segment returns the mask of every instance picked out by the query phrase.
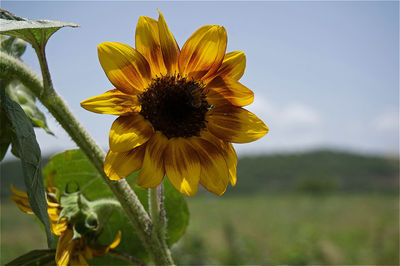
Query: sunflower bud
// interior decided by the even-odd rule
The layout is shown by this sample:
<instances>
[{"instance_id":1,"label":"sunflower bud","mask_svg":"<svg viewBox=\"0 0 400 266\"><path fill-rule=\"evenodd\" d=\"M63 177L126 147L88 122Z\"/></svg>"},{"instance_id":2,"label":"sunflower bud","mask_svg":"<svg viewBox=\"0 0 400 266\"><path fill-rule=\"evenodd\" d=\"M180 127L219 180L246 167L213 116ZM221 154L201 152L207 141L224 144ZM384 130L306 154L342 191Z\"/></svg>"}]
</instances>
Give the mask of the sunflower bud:
<instances>
[{"instance_id":1,"label":"sunflower bud","mask_svg":"<svg viewBox=\"0 0 400 266\"><path fill-rule=\"evenodd\" d=\"M74 234L74 238L84 236L88 239L95 238L100 235L104 227L112 213L116 208L121 208L118 202L112 199L104 199L92 201L89 201L79 189L79 187L71 188L74 185L69 183L63 196L61 196L61 205L63 209L60 214L60 217L68 218L69 224L73 224Z\"/></svg>"}]
</instances>

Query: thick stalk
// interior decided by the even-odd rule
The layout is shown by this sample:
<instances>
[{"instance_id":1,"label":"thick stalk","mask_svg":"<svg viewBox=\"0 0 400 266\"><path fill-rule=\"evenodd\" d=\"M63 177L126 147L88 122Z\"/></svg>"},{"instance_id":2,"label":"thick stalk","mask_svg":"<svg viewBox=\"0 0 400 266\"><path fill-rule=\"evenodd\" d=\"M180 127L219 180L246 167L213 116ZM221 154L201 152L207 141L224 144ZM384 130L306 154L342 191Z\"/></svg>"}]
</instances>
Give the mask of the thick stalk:
<instances>
[{"instance_id":1,"label":"thick stalk","mask_svg":"<svg viewBox=\"0 0 400 266\"><path fill-rule=\"evenodd\" d=\"M1 76L8 77L12 76L20 80L26 87L30 89L55 118L85 154L95 167L104 181L109 187L120 203L137 232L144 246L149 253L153 261L159 265L170 265L174 264L169 251L158 237L152 233L152 223L147 213L134 192L129 185L124 179L119 181L110 181L103 171L103 163L105 155L101 148L97 145L71 112L65 103L53 88L45 56L40 50L36 49L44 78L43 82L27 65L16 59L0 51L0 62Z\"/></svg>"}]
</instances>

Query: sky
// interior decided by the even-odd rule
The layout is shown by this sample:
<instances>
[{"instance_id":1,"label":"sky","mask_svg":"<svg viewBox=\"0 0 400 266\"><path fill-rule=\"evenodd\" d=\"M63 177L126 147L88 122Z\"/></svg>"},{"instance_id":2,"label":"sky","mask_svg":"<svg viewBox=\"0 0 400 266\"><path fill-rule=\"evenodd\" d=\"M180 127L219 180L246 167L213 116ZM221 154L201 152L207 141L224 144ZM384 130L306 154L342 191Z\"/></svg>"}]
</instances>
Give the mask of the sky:
<instances>
[{"instance_id":1,"label":"sky","mask_svg":"<svg viewBox=\"0 0 400 266\"><path fill-rule=\"evenodd\" d=\"M46 52L54 86L83 125L100 145L107 150L109 131L115 116L95 114L80 108L80 102L113 88L103 71L97 58L97 45L106 41L122 42L134 47L134 35L136 24L140 16L158 17L157 7L162 12L180 47L193 32L203 25L214 24L225 26L228 34L227 51L244 50L247 60L246 72L240 81L255 92L254 103L246 107L264 121L271 131L257 142L235 145L239 155L304 151L325 148L371 154L389 155L398 154L399 148L399 2L359 2L327 1L205 2L105 2L28 2L2 1L1 7L19 16L31 19L49 19L78 23L80 28L63 28L54 34L48 43ZM76 148L76 146L43 106L40 106L47 116L49 127L57 136L50 136L39 129L35 131L43 154L49 154L62 150ZM32 48L28 47L22 59L39 74L40 68Z\"/></svg>"}]
</instances>

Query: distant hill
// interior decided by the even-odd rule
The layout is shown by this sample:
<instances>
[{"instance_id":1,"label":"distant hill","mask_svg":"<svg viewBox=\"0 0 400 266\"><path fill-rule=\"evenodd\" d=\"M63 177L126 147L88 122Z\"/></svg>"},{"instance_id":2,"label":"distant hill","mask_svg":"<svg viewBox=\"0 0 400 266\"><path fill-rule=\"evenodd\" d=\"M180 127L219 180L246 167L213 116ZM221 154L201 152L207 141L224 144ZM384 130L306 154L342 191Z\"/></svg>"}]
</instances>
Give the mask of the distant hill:
<instances>
[{"instance_id":1,"label":"distant hill","mask_svg":"<svg viewBox=\"0 0 400 266\"><path fill-rule=\"evenodd\" d=\"M245 193L263 193L298 192L309 193L352 192L375 193L375 192L398 193L399 160L333 151L315 151L311 152L275 155L249 156L238 159L238 184L233 188L229 188L227 195ZM0 167L1 185L1 197L9 196L9 184L11 183L20 188L24 187L21 176L22 172L19 160L2 162ZM49 158L43 158L43 166L47 163Z\"/></svg>"},{"instance_id":2,"label":"distant hill","mask_svg":"<svg viewBox=\"0 0 400 266\"><path fill-rule=\"evenodd\" d=\"M238 192L264 191L289 191L320 192L334 191L347 192L398 192L399 164L399 160L348 153L324 150L304 153L244 157L239 160L238 169Z\"/></svg>"}]
</instances>

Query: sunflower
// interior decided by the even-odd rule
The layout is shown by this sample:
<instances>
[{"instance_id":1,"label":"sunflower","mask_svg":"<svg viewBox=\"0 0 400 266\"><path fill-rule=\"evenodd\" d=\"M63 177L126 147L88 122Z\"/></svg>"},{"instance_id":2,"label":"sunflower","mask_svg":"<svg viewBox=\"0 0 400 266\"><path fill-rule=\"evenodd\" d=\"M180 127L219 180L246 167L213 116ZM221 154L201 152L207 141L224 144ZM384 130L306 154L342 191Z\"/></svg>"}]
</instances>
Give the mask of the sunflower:
<instances>
[{"instance_id":1,"label":"sunflower","mask_svg":"<svg viewBox=\"0 0 400 266\"><path fill-rule=\"evenodd\" d=\"M136 49L124 44L115 42L103 42L98 47L99 61L108 78L115 88L103 94L82 101L81 106L87 110L97 113L118 115L111 128L109 139L110 149L104 161L104 171L111 180L119 180L140 169L138 177L138 185L147 188L155 187L161 183L165 174L173 185L182 193L189 196L196 194L200 182L207 190L221 196L226 190L228 183L236 184L237 155L231 143L245 143L257 140L268 132L267 126L255 115L242 107L251 104L254 98L254 93L238 81L244 73L246 60L243 52L239 51L226 53L227 37L225 28L217 25L207 25L200 28L192 35L180 49L163 16L160 11L158 21L148 17L141 16L136 27L135 41Z\"/></svg>"},{"instance_id":2,"label":"sunflower","mask_svg":"<svg viewBox=\"0 0 400 266\"><path fill-rule=\"evenodd\" d=\"M100 257L106 255L110 249L117 247L119 245L121 238L121 231L118 232L114 240L108 246L96 245L89 245L87 240L82 236L78 237L74 237L74 233L73 224L69 222L67 218L59 216L63 208L62 208L56 196L56 188L52 186L48 186L46 190L47 200L47 209L49 217L51 230L55 235L60 237L57 246L55 260L58 266L75 265L88 265L85 258L91 259L95 256ZM29 202L27 193L16 189L13 185L9 186L14 194L9 198L16 203L19 209L28 214L34 214L32 210ZM49 183L52 184L54 183L49 179Z\"/></svg>"}]
</instances>

